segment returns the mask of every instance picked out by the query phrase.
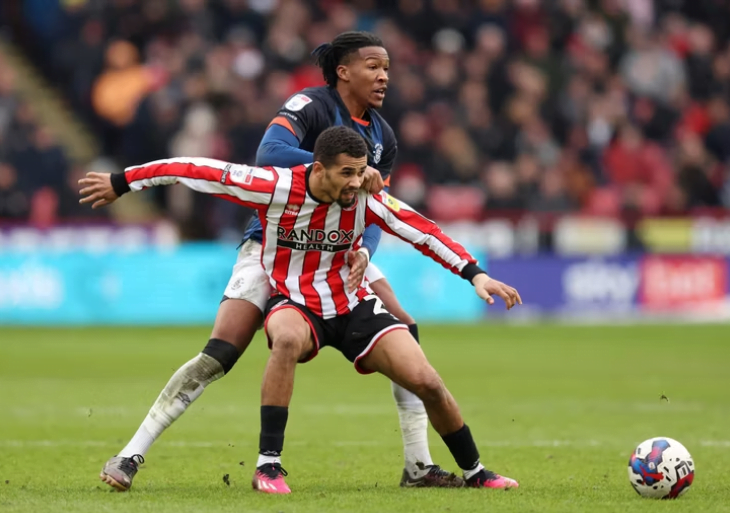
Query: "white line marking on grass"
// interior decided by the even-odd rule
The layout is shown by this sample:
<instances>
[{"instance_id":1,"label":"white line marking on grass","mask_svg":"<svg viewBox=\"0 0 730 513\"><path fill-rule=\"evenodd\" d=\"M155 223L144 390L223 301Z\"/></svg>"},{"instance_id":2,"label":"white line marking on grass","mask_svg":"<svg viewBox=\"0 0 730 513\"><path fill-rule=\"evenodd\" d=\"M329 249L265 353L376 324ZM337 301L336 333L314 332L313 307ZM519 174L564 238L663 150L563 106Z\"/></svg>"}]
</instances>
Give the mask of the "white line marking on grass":
<instances>
[{"instance_id":1,"label":"white line marking on grass","mask_svg":"<svg viewBox=\"0 0 730 513\"><path fill-rule=\"evenodd\" d=\"M50 405L24 406L11 408L6 411L12 417L22 418L51 416L94 417L115 417L144 416L148 410L148 406L133 407L117 406L108 407L86 406L64 407L48 404ZM392 405L374 404L335 404L309 405L291 408L294 412L310 415L368 416L381 415L392 415L395 410ZM202 405L194 407L208 416L225 417L250 413L250 408L244 405L210 406Z\"/></svg>"},{"instance_id":2,"label":"white line marking on grass","mask_svg":"<svg viewBox=\"0 0 730 513\"><path fill-rule=\"evenodd\" d=\"M520 442L510 441L486 440L488 441L477 441L477 446L496 448L504 447L519 448L565 447L588 448L614 448L626 445L615 440L611 441L591 440L536 440ZM87 440L0 440L0 447L15 448L48 447L71 447L75 448L94 447L116 447L122 445L115 441ZM228 447L233 441L160 441L155 445L183 448L201 448ZM343 440L339 441L330 441L326 444L341 447L396 447L400 445L400 441L395 440L391 443L374 440ZM699 445L704 447L725 448L730 448L730 440L700 440L687 445ZM317 444L302 440L287 441L287 445L298 446L308 446Z\"/></svg>"},{"instance_id":3,"label":"white line marking on grass","mask_svg":"<svg viewBox=\"0 0 730 513\"><path fill-rule=\"evenodd\" d=\"M703 440L699 442L699 445L706 447L730 448L730 440Z\"/></svg>"}]
</instances>

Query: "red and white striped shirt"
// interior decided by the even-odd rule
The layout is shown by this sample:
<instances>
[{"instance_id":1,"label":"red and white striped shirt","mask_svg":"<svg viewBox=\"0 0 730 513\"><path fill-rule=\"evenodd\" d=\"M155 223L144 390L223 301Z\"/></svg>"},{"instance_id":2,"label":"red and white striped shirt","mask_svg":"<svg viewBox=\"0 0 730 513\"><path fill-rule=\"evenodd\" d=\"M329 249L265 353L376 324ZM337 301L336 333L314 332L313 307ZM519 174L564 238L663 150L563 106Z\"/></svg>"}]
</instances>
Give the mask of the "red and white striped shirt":
<instances>
[{"instance_id":1,"label":"red and white striped shirt","mask_svg":"<svg viewBox=\"0 0 730 513\"><path fill-rule=\"evenodd\" d=\"M436 224L420 215L407 205L384 193L372 196L361 190L353 207L344 209L336 203L321 203L308 193L306 166L291 168L253 167L204 158L177 158L157 161L126 169L125 177L132 191L139 191L147 187L180 183L194 190L210 194L258 210L264 232L262 258L262 264L275 290L294 301L307 306L315 314L328 318L349 313L358 302L357 292L348 293L346 285L349 268L346 262L346 252L356 246L367 224L376 224L386 231L410 243L417 249L457 275L468 264L477 262L462 246L445 235Z\"/></svg>"}]
</instances>

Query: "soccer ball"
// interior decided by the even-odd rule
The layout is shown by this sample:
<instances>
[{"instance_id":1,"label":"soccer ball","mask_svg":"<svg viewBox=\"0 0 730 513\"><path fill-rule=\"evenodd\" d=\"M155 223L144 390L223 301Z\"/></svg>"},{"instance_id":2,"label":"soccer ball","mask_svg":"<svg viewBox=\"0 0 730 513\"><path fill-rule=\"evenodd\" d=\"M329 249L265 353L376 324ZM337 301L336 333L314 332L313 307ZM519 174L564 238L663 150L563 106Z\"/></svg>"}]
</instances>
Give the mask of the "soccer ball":
<instances>
[{"instance_id":1,"label":"soccer ball","mask_svg":"<svg viewBox=\"0 0 730 513\"><path fill-rule=\"evenodd\" d=\"M639 495L646 498L665 499L674 499L684 494L689 488L693 482L695 470L693 459L685 447L675 440L665 437L657 437L642 442L634 451L628 463L628 473L629 481Z\"/></svg>"}]
</instances>

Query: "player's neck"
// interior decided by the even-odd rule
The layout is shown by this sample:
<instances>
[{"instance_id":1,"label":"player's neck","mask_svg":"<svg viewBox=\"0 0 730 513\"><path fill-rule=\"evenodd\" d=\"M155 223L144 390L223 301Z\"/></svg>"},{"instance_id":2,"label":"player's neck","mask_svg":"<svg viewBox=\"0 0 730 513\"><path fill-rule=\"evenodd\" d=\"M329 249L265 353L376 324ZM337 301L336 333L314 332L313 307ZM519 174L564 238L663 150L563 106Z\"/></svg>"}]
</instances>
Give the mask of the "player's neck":
<instances>
[{"instance_id":1,"label":"player's neck","mask_svg":"<svg viewBox=\"0 0 730 513\"><path fill-rule=\"evenodd\" d=\"M368 106L367 104L363 104L356 99L354 95L349 92L346 87L340 82L338 85L337 90L344 104L353 118L364 119Z\"/></svg>"}]
</instances>

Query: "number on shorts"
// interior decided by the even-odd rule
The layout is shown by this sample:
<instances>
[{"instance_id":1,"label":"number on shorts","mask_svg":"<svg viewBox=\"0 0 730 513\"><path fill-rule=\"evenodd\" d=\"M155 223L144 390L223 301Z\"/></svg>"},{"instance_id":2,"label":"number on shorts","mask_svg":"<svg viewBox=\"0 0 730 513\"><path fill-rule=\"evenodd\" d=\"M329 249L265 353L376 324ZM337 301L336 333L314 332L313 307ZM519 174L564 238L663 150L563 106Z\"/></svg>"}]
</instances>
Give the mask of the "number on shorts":
<instances>
[{"instance_id":1,"label":"number on shorts","mask_svg":"<svg viewBox=\"0 0 730 513\"><path fill-rule=\"evenodd\" d=\"M373 311L375 315L385 314L393 316L386 310L382 301L377 295L373 294L368 294L370 295L365 296L364 300L367 301L374 300Z\"/></svg>"}]
</instances>

